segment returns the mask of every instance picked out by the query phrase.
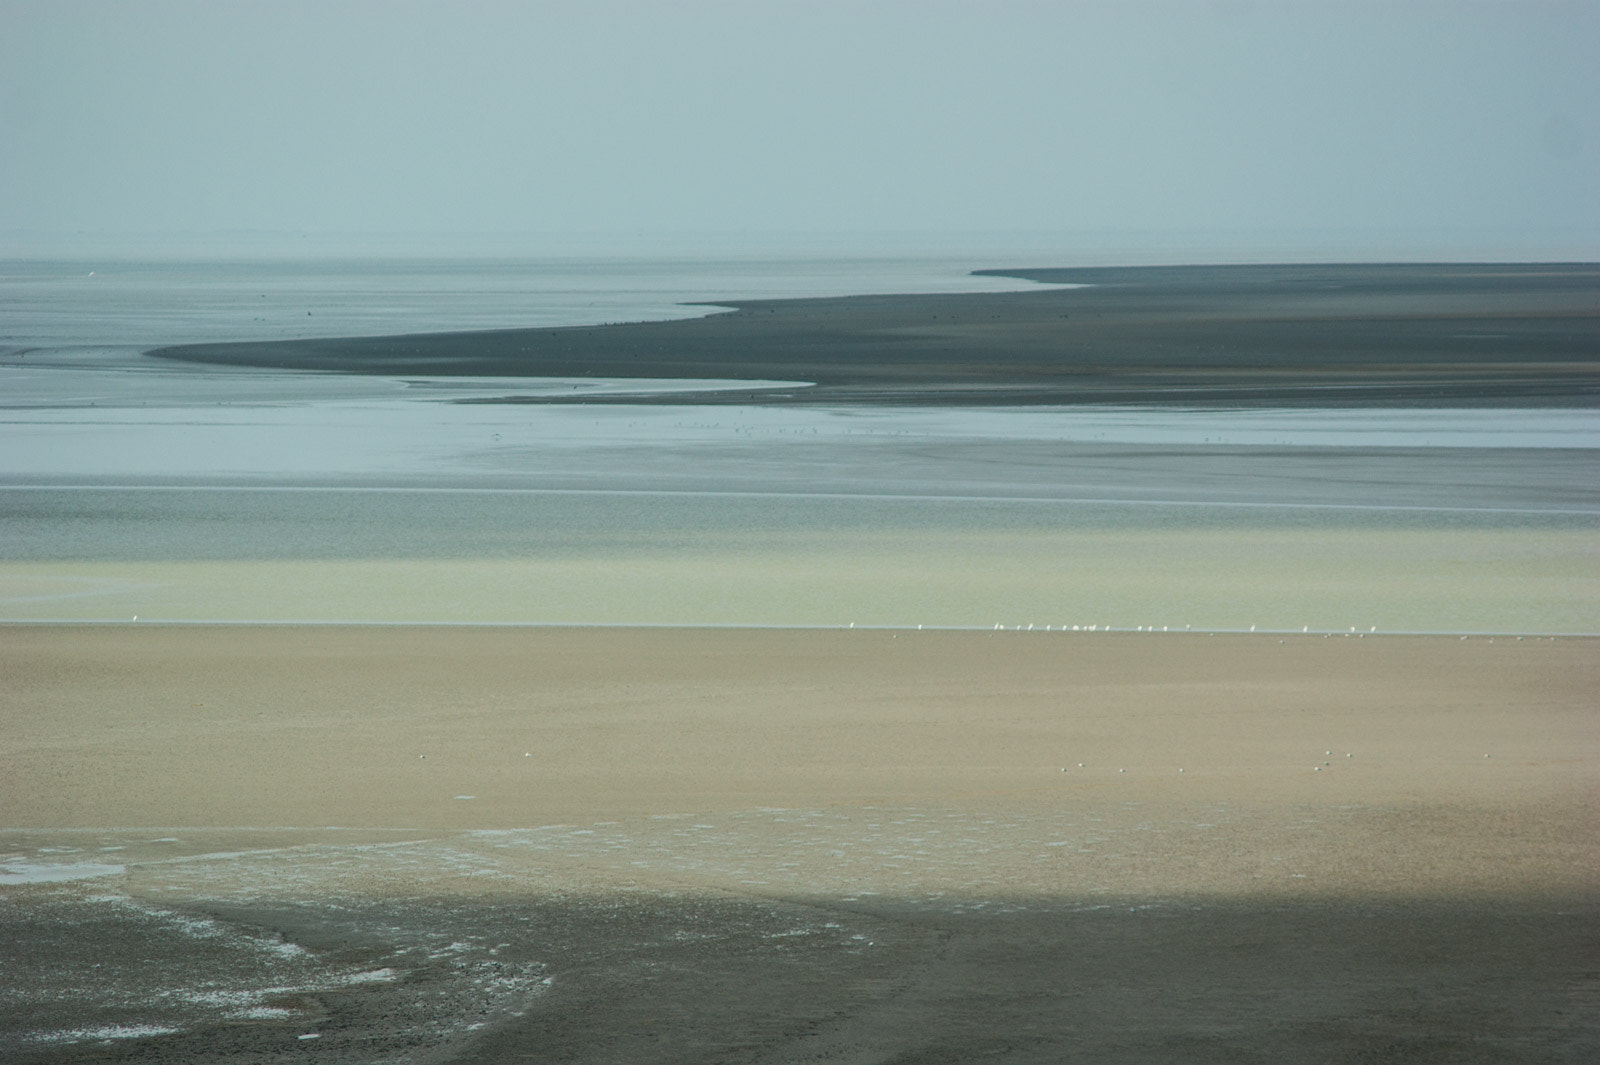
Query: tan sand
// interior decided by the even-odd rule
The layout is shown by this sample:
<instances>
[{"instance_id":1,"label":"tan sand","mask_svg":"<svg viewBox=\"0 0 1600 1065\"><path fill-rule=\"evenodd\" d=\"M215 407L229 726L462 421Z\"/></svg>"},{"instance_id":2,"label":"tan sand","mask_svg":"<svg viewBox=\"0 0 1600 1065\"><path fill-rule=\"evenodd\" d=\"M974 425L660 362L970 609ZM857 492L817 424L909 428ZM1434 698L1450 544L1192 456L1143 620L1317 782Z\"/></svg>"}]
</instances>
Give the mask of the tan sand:
<instances>
[{"instance_id":1,"label":"tan sand","mask_svg":"<svg viewBox=\"0 0 1600 1065\"><path fill-rule=\"evenodd\" d=\"M120 887L141 904L201 911L343 957L356 948L415 983L446 963L401 950L407 936L465 921L553 979L530 1001L478 1003L484 1026L435 1038L437 1060L703 1061L1056 1060L1077 1052L1102 1060L1581 1060L1597 1046L1591 967L1600 872L1600 643L1589 640L744 630L133 626L1 628L0 849L126 863ZM397 1025L394 984L323 995L269 1023L196 1023L168 1040L168 1060L264 1060L319 1024L327 1054L361 1060L375 1027ZM69 889L10 888L13 951L26 959L43 912ZM363 906L383 908L383 935L350 923ZM34 1001L34 1027L64 1022Z\"/></svg>"}]
</instances>

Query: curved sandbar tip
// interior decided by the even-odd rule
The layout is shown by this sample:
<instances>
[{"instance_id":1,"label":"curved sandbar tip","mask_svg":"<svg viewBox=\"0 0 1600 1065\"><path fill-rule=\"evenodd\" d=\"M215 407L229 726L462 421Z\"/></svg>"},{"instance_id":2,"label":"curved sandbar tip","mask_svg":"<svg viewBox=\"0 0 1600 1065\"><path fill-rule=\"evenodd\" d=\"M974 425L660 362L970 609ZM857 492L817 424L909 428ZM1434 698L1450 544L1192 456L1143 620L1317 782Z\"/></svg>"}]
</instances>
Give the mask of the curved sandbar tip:
<instances>
[{"instance_id":1,"label":"curved sandbar tip","mask_svg":"<svg viewBox=\"0 0 1600 1065\"><path fill-rule=\"evenodd\" d=\"M153 349L150 356L202 363L397 375L815 382L803 395L710 395L695 402L982 406L1114 404L1251 407L1600 407L1600 264L1337 264L976 270L977 274L1086 286L1006 292L707 302L725 310L705 317L617 325L186 345ZM582 402L641 402L637 397L583 397Z\"/></svg>"}]
</instances>

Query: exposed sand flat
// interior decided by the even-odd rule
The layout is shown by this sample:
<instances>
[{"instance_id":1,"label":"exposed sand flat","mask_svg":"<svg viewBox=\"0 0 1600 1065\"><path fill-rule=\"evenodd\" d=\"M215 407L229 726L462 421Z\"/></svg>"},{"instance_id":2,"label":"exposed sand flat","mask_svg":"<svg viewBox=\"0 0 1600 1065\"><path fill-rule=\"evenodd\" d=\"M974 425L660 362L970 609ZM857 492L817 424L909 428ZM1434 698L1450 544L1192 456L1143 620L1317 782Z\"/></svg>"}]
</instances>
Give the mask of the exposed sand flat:
<instances>
[{"instance_id":1,"label":"exposed sand flat","mask_svg":"<svg viewBox=\"0 0 1600 1065\"><path fill-rule=\"evenodd\" d=\"M0 782L7 979L15 1061L160 1045L164 1060L277 1060L302 1051L306 1033L331 1060L792 1061L971 1060L1321 1060L1586 1061L1598 1047L1592 961L1600 912L1600 729L1593 714L1600 664L1596 640L1114 635L833 631L14 626L0 629ZM39 1033L120 1028L146 1037L45 1039ZM96 998L96 961L125 965ZM71 864L82 879L19 883Z\"/></svg>"},{"instance_id":2,"label":"exposed sand flat","mask_svg":"<svg viewBox=\"0 0 1600 1065\"><path fill-rule=\"evenodd\" d=\"M1600 732L1592 713L1600 675L1595 643L1586 640L1193 636L831 631L176 627L10 627L0 631L8 703L4 800L11 826L57 827L124 825L502 828L699 810L873 802L1048 802L1085 799L1251 803L1418 802L1490 807L1563 795L1594 779Z\"/></svg>"}]
</instances>

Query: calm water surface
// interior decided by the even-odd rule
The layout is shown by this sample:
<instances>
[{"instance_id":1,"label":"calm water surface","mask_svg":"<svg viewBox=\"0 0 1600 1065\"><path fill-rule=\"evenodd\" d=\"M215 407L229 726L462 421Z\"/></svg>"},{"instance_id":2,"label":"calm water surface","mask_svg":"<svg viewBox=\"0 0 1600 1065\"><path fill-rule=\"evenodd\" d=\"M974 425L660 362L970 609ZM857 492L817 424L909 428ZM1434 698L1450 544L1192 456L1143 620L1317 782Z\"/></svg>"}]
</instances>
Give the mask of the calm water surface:
<instances>
[{"instance_id":1,"label":"calm water surface","mask_svg":"<svg viewBox=\"0 0 1600 1065\"><path fill-rule=\"evenodd\" d=\"M0 620L288 620L641 624L912 625L1405 631L1600 632L1600 504L1592 488L1600 421L1589 411L1223 411L1134 408L1088 411L462 405L454 400L519 391L636 390L638 382L378 378L192 366L142 358L141 347L187 341L587 323L703 313L685 301L738 297L1019 288L1025 283L965 276L977 263L930 260L197 263L0 263Z\"/></svg>"}]
</instances>

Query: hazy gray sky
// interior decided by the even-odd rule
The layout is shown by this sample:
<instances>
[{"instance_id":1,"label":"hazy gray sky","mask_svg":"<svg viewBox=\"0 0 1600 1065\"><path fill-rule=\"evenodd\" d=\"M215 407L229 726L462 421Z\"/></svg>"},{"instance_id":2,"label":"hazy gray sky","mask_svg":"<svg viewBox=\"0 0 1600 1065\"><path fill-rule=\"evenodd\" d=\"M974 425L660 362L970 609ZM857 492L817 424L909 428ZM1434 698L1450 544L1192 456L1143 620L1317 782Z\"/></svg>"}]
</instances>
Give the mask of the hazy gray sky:
<instances>
[{"instance_id":1,"label":"hazy gray sky","mask_svg":"<svg viewBox=\"0 0 1600 1065\"><path fill-rule=\"evenodd\" d=\"M665 234L1049 231L1090 229L1133 236L1183 232L1443 233L1486 249L1545 241L1600 255L1600 2L1100 2L641 2L497 3L0 0L0 232L34 231L24 244L76 232L81 240L125 234L264 230L314 234L584 231L642 240Z\"/></svg>"}]
</instances>

